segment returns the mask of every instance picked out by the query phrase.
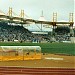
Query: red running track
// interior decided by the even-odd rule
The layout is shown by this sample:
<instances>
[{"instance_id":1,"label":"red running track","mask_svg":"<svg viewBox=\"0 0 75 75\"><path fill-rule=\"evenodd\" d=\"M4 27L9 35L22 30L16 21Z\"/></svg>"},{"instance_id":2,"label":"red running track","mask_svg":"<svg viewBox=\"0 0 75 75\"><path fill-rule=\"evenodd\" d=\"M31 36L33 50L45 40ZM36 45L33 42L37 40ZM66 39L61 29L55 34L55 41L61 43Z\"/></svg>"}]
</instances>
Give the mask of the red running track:
<instances>
[{"instance_id":1,"label":"red running track","mask_svg":"<svg viewBox=\"0 0 75 75\"><path fill-rule=\"evenodd\" d=\"M70 69L66 68L30 68L16 67L0 67L0 75L75 75L75 69L69 68Z\"/></svg>"}]
</instances>

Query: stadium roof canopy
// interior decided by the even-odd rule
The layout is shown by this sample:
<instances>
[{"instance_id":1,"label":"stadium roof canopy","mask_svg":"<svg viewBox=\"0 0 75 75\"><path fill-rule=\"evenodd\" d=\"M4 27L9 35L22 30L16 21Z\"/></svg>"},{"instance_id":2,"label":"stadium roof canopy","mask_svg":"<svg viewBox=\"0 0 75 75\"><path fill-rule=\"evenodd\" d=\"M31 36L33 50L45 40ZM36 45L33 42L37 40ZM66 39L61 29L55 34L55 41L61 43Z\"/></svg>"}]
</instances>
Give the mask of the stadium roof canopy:
<instances>
[{"instance_id":1,"label":"stadium roof canopy","mask_svg":"<svg viewBox=\"0 0 75 75\"><path fill-rule=\"evenodd\" d=\"M43 17L45 16L40 16L39 21L45 21L47 20Z\"/></svg>"}]
</instances>

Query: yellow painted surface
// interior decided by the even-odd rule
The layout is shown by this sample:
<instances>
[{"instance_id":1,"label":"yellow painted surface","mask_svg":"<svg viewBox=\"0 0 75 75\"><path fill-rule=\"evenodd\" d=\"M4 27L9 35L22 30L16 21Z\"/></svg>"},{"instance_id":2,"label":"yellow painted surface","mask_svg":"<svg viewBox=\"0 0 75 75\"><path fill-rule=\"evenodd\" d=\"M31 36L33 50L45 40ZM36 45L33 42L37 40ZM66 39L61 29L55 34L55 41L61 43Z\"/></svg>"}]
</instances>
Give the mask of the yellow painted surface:
<instances>
[{"instance_id":1,"label":"yellow painted surface","mask_svg":"<svg viewBox=\"0 0 75 75\"><path fill-rule=\"evenodd\" d=\"M21 56L0 56L0 61L4 61L17 60L30 60L41 59L41 54L35 54L37 55L33 55Z\"/></svg>"}]
</instances>

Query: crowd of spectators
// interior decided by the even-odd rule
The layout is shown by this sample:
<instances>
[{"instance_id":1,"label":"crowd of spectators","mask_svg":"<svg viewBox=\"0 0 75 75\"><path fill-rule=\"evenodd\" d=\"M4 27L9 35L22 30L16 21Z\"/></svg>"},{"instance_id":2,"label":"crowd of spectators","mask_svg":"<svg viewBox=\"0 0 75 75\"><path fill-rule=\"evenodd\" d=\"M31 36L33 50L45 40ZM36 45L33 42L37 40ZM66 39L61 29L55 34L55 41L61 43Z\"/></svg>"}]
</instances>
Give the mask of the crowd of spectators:
<instances>
[{"instance_id":1,"label":"crowd of spectators","mask_svg":"<svg viewBox=\"0 0 75 75\"><path fill-rule=\"evenodd\" d=\"M38 35L34 34L27 29L21 25L22 26L18 25L14 25L10 23L10 24L2 22L0 22L0 41L11 42L15 42L13 41L18 42L16 41L23 42L37 42L38 43L42 41L47 41L47 36L45 35Z\"/></svg>"},{"instance_id":2,"label":"crowd of spectators","mask_svg":"<svg viewBox=\"0 0 75 75\"><path fill-rule=\"evenodd\" d=\"M56 34L55 37L57 41L70 41L71 39L69 38L74 37L74 30L72 29L69 28L71 27L58 27L55 31Z\"/></svg>"},{"instance_id":3,"label":"crowd of spectators","mask_svg":"<svg viewBox=\"0 0 75 75\"><path fill-rule=\"evenodd\" d=\"M20 42L24 41L29 40L29 41L33 38L32 33L23 27L24 26L14 25L14 26L9 24L8 26L8 23L2 23L1 21L0 26L0 41L22 41Z\"/></svg>"},{"instance_id":4,"label":"crowd of spectators","mask_svg":"<svg viewBox=\"0 0 75 75\"><path fill-rule=\"evenodd\" d=\"M37 43L42 41L46 42L57 41L61 42L59 41L70 41L70 33L69 35L70 31L67 27L67 32L65 27L65 30L64 28L56 29L55 31L55 35L53 34L52 36L52 32L49 34L34 34L27 29L25 28L21 25L22 26L18 25L14 25L2 22L0 22L0 41L6 41L4 42L9 41L13 41L14 42L15 41L24 42L22 41L27 42L37 42ZM74 31L74 36L75 34L75 29ZM62 29L62 30L61 31L61 29ZM54 36L53 37L53 35L54 35Z\"/></svg>"}]
</instances>

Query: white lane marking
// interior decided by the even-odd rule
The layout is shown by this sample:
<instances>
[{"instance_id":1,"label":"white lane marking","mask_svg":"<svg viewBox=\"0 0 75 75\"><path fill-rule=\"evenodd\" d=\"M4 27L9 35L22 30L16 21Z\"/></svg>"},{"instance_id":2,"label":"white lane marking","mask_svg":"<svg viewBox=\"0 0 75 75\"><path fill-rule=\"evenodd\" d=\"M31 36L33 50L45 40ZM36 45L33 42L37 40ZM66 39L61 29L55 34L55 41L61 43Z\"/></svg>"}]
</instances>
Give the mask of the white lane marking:
<instances>
[{"instance_id":1,"label":"white lane marking","mask_svg":"<svg viewBox=\"0 0 75 75\"><path fill-rule=\"evenodd\" d=\"M59 58L49 57L45 57L45 59L52 60L65 60L63 58Z\"/></svg>"}]
</instances>

